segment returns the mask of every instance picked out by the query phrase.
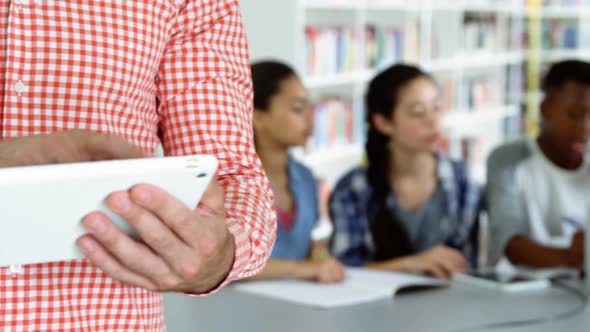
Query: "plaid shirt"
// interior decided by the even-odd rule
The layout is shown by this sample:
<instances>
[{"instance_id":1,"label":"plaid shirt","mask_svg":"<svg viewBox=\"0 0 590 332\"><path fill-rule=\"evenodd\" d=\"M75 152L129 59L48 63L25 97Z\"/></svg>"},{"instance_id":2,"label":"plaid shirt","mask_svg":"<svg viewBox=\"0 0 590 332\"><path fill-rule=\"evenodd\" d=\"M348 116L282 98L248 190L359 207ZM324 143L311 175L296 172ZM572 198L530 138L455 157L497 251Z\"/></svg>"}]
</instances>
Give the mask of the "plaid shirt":
<instances>
[{"instance_id":1,"label":"plaid shirt","mask_svg":"<svg viewBox=\"0 0 590 332\"><path fill-rule=\"evenodd\" d=\"M122 136L152 154L161 142L167 155L212 154L220 160L218 180L225 190L228 228L235 238L236 248L234 264L225 283L254 274L260 270L270 252L276 235L276 223L271 192L254 149L251 126L252 92L248 51L237 0L0 0L0 138L8 138L77 128ZM0 331L165 331L162 295L120 284L83 260L24 265L19 272L0 267ZM2 231L10 231L10 220L2 220Z\"/></svg>"},{"instance_id":2,"label":"plaid shirt","mask_svg":"<svg viewBox=\"0 0 590 332\"><path fill-rule=\"evenodd\" d=\"M333 255L347 265L354 266L361 266L373 260L375 250L369 226L369 218L374 212L371 206L371 189L368 182L367 169L359 168L350 172L338 182L330 199L329 206L330 214L334 229L331 240L331 248ZM461 251L472 266L476 266L478 253L478 217L481 206L481 199L480 188L469 180L466 167L461 163L455 162L442 155L438 155L438 172L439 182L443 187L447 204L445 217L441 222L441 230L445 235L446 240L445 244ZM387 199L388 208L393 212L395 197L391 192Z\"/></svg>"}]
</instances>

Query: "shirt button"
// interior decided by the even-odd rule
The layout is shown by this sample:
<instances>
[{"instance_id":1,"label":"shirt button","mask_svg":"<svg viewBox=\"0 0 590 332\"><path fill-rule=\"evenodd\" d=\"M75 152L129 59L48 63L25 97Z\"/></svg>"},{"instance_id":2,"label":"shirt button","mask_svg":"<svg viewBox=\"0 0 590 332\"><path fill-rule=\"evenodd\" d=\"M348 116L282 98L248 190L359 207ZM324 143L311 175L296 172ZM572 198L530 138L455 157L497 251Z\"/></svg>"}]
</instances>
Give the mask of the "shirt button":
<instances>
[{"instance_id":1,"label":"shirt button","mask_svg":"<svg viewBox=\"0 0 590 332\"><path fill-rule=\"evenodd\" d=\"M19 80L19 81L14 84L13 87L14 91L19 94L25 91L25 87L26 88L23 82Z\"/></svg>"},{"instance_id":2,"label":"shirt button","mask_svg":"<svg viewBox=\"0 0 590 332\"><path fill-rule=\"evenodd\" d=\"M9 268L9 272L12 277L14 278L19 274L23 273L23 269L22 265L11 265Z\"/></svg>"},{"instance_id":3,"label":"shirt button","mask_svg":"<svg viewBox=\"0 0 590 332\"><path fill-rule=\"evenodd\" d=\"M16 4L17 9L21 9L24 3L24 0L14 0L15 6Z\"/></svg>"}]
</instances>

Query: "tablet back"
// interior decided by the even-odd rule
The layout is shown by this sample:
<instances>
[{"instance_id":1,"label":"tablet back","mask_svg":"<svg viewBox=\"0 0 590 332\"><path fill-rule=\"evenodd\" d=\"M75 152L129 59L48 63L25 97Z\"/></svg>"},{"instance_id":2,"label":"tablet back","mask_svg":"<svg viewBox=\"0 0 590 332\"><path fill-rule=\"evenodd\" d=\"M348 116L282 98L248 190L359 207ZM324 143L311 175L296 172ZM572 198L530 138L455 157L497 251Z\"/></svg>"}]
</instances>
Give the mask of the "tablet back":
<instances>
[{"instance_id":1,"label":"tablet back","mask_svg":"<svg viewBox=\"0 0 590 332\"><path fill-rule=\"evenodd\" d=\"M215 174L218 161L212 156L192 156L124 160L0 169L0 266L66 260L84 257L74 243L78 238L85 233L80 220L89 213L97 210L105 212L120 228L132 235L134 230L123 220L106 209L103 201L112 191L125 190L139 183L146 183L154 185L168 192L190 207L196 207L209 182Z\"/></svg>"}]
</instances>

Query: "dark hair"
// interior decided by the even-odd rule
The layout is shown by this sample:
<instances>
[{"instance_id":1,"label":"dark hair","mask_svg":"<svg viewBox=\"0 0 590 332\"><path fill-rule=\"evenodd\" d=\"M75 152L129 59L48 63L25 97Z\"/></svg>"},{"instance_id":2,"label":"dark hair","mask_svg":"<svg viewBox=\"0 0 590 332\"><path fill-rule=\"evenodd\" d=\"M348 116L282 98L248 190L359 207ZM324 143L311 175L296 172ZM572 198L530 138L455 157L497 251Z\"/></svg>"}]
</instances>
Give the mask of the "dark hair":
<instances>
[{"instance_id":1,"label":"dark hair","mask_svg":"<svg viewBox=\"0 0 590 332\"><path fill-rule=\"evenodd\" d=\"M433 80L430 76L416 67L408 65L399 64L388 68L380 73L370 82L366 97L368 136L366 144L366 152L368 160L368 181L372 191L370 206L371 215L370 230L375 248L374 259L380 261L415 253L415 249L412 245L406 230L401 223L398 216L391 213L386 203L390 187L388 179L390 164L388 146L391 139L377 130L373 122L373 116L379 114L390 119L399 101L400 91L415 79L425 77Z\"/></svg>"},{"instance_id":2,"label":"dark hair","mask_svg":"<svg viewBox=\"0 0 590 332\"><path fill-rule=\"evenodd\" d=\"M558 62L552 65L545 76L543 81L542 88L546 95L557 89L561 88L566 82L571 81L586 85L590 85L590 63L577 60L563 60L565 61Z\"/></svg>"},{"instance_id":3,"label":"dark hair","mask_svg":"<svg viewBox=\"0 0 590 332\"><path fill-rule=\"evenodd\" d=\"M284 63L273 61L262 61L251 64L251 66L254 94L254 108L260 110L266 111L269 106L270 99L279 92L280 84L285 80L292 77L297 76L294 70Z\"/></svg>"},{"instance_id":4,"label":"dark hair","mask_svg":"<svg viewBox=\"0 0 590 332\"><path fill-rule=\"evenodd\" d=\"M366 119L368 126L367 142L365 147L368 160L368 178L373 194L373 203L380 205L386 197L389 191L388 171L389 167L389 155L388 151L389 137L383 134L374 126L372 118L376 114L380 114L388 118L391 117L398 102L399 94L402 89L409 83L417 78L424 77L432 79L430 76L415 66L401 64L397 64L386 69L373 78L369 85L366 97Z\"/></svg>"}]
</instances>

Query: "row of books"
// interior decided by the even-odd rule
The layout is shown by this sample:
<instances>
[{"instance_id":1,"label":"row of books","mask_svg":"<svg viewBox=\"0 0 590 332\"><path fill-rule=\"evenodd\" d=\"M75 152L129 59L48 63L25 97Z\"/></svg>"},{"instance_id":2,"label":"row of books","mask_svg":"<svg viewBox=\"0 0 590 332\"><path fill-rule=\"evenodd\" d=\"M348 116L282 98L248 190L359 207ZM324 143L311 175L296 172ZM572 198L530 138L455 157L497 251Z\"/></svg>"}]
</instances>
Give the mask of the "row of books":
<instances>
[{"instance_id":1,"label":"row of books","mask_svg":"<svg viewBox=\"0 0 590 332\"><path fill-rule=\"evenodd\" d=\"M507 93L507 98L508 104L517 104L521 102L523 97L524 97L524 93L527 89L526 85L527 83L526 79L527 75L526 70L526 66L520 64L516 65L511 65L506 68L506 84L505 88Z\"/></svg>"},{"instance_id":2,"label":"row of books","mask_svg":"<svg viewBox=\"0 0 590 332\"><path fill-rule=\"evenodd\" d=\"M362 32L357 29L342 27L307 27L305 33L306 67L306 74L312 76L326 76L344 73L366 68L373 68L386 63L392 63L402 61L417 61L419 52L418 47L419 38L417 24L408 24L403 27L384 27L371 25L366 27ZM361 48L361 40L364 40L364 49ZM364 60L360 60L364 51L365 55Z\"/></svg>"},{"instance_id":3,"label":"row of books","mask_svg":"<svg viewBox=\"0 0 590 332\"><path fill-rule=\"evenodd\" d=\"M401 62L404 58L404 46L407 40L403 30L395 28L372 26L368 26L366 33L366 64L367 68L373 68L388 62Z\"/></svg>"},{"instance_id":4,"label":"row of books","mask_svg":"<svg viewBox=\"0 0 590 332\"><path fill-rule=\"evenodd\" d=\"M505 92L498 76L494 75L483 75L468 78L463 81L461 87L463 89L459 95L462 99L457 103L471 111L475 111L505 104Z\"/></svg>"},{"instance_id":5,"label":"row of books","mask_svg":"<svg viewBox=\"0 0 590 332\"><path fill-rule=\"evenodd\" d=\"M317 105L315 116L316 120L314 134L307 149L311 154L315 151L325 151L329 148L348 144L365 142L365 136L357 136L359 132L365 132L363 117L355 117L353 109L350 102L341 98L328 98ZM504 118L499 122L491 123L484 132L466 136L443 136L439 143L439 149L453 158L463 161L474 169L481 169L485 164L485 158L491 148L503 142L521 137L524 133L525 123L524 110L519 114ZM326 200L330 191L324 187L322 198ZM322 211L322 218L327 219L327 211ZM496 134L491 134L487 131L492 127Z\"/></svg>"},{"instance_id":6,"label":"row of books","mask_svg":"<svg viewBox=\"0 0 590 332\"><path fill-rule=\"evenodd\" d=\"M361 45L360 31L347 27L307 27L305 31L306 74L313 76L325 76L353 71L361 68L360 58L359 53Z\"/></svg>"},{"instance_id":7,"label":"row of books","mask_svg":"<svg viewBox=\"0 0 590 332\"><path fill-rule=\"evenodd\" d=\"M547 20L543 22L542 31L542 39L541 44L543 49L553 49L557 48L566 49L575 49L581 46L587 47L590 35L590 26L586 25L580 25L577 20L560 20L554 19L552 20Z\"/></svg>"},{"instance_id":8,"label":"row of books","mask_svg":"<svg viewBox=\"0 0 590 332\"><path fill-rule=\"evenodd\" d=\"M401 26L386 26L370 25L362 30L344 27L307 27L305 34L305 44L306 56L305 73L310 76L328 76L372 68L376 68L398 62L416 62L421 58L419 41L420 37L418 22L414 21ZM430 59L447 58L456 54L458 49L475 50L487 50L491 51L506 46L497 32L496 16L491 15L482 17L471 17L465 21L465 30L463 44L457 44L451 43L447 34L444 29L434 29L432 41Z\"/></svg>"},{"instance_id":9,"label":"row of books","mask_svg":"<svg viewBox=\"0 0 590 332\"><path fill-rule=\"evenodd\" d=\"M364 137L364 113L362 109L353 107L353 100L343 97L328 97L315 104L313 109L314 117L314 128L313 135L308 145L308 149L323 149L335 146L347 145L356 142L362 141Z\"/></svg>"},{"instance_id":10,"label":"row of books","mask_svg":"<svg viewBox=\"0 0 590 332\"><path fill-rule=\"evenodd\" d=\"M517 139L522 137L524 133L525 123L525 113L523 111L518 114L503 119L499 125L499 132L495 135L490 136L485 134L481 136L461 137L456 139L448 144L448 153L454 158L462 160L473 168L483 167L486 162L486 156L489 155L490 149L497 145L507 141Z\"/></svg>"},{"instance_id":11,"label":"row of books","mask_svg":"<svg viewBox=\"0 0 590 332\"><path fill-rule=\"evenodd\" d=\"M469 50L493 50L501 46L500 36L497 32L498 27L497 24L497 15L467 15L464 20L464 49Z\"/></svg>"},{"instance_id":12,"label":"row of books","mask_svg":"<svg viewBox=\"0 0 590 332\"><path fill-rule=\"evenodd\" d=\"M343 96L330 96L322 99L314 105L313 111L314 115L314 131L308 146L309 150L321 149L350 144L363 141L365 137L365 116L363 107L354 103L351 98ZM485 75L469 78L459 84L451 79L439 81L443 102L443 109L448 112L458 111L479 112L493 111L506 103L505 92L499 77L494 75Z\"/></svg>"},{"instance_id":13,"label":"row of books","mask_svg":"<svg viewBox=\"0 0 590 332\"><path fill-rule=\"evenodd\" d=\"M542 3L543 6L564 6L568 7L579 6L586 6L590 5L590 0L543 0Z\"/></svg>"}]
</instances>

